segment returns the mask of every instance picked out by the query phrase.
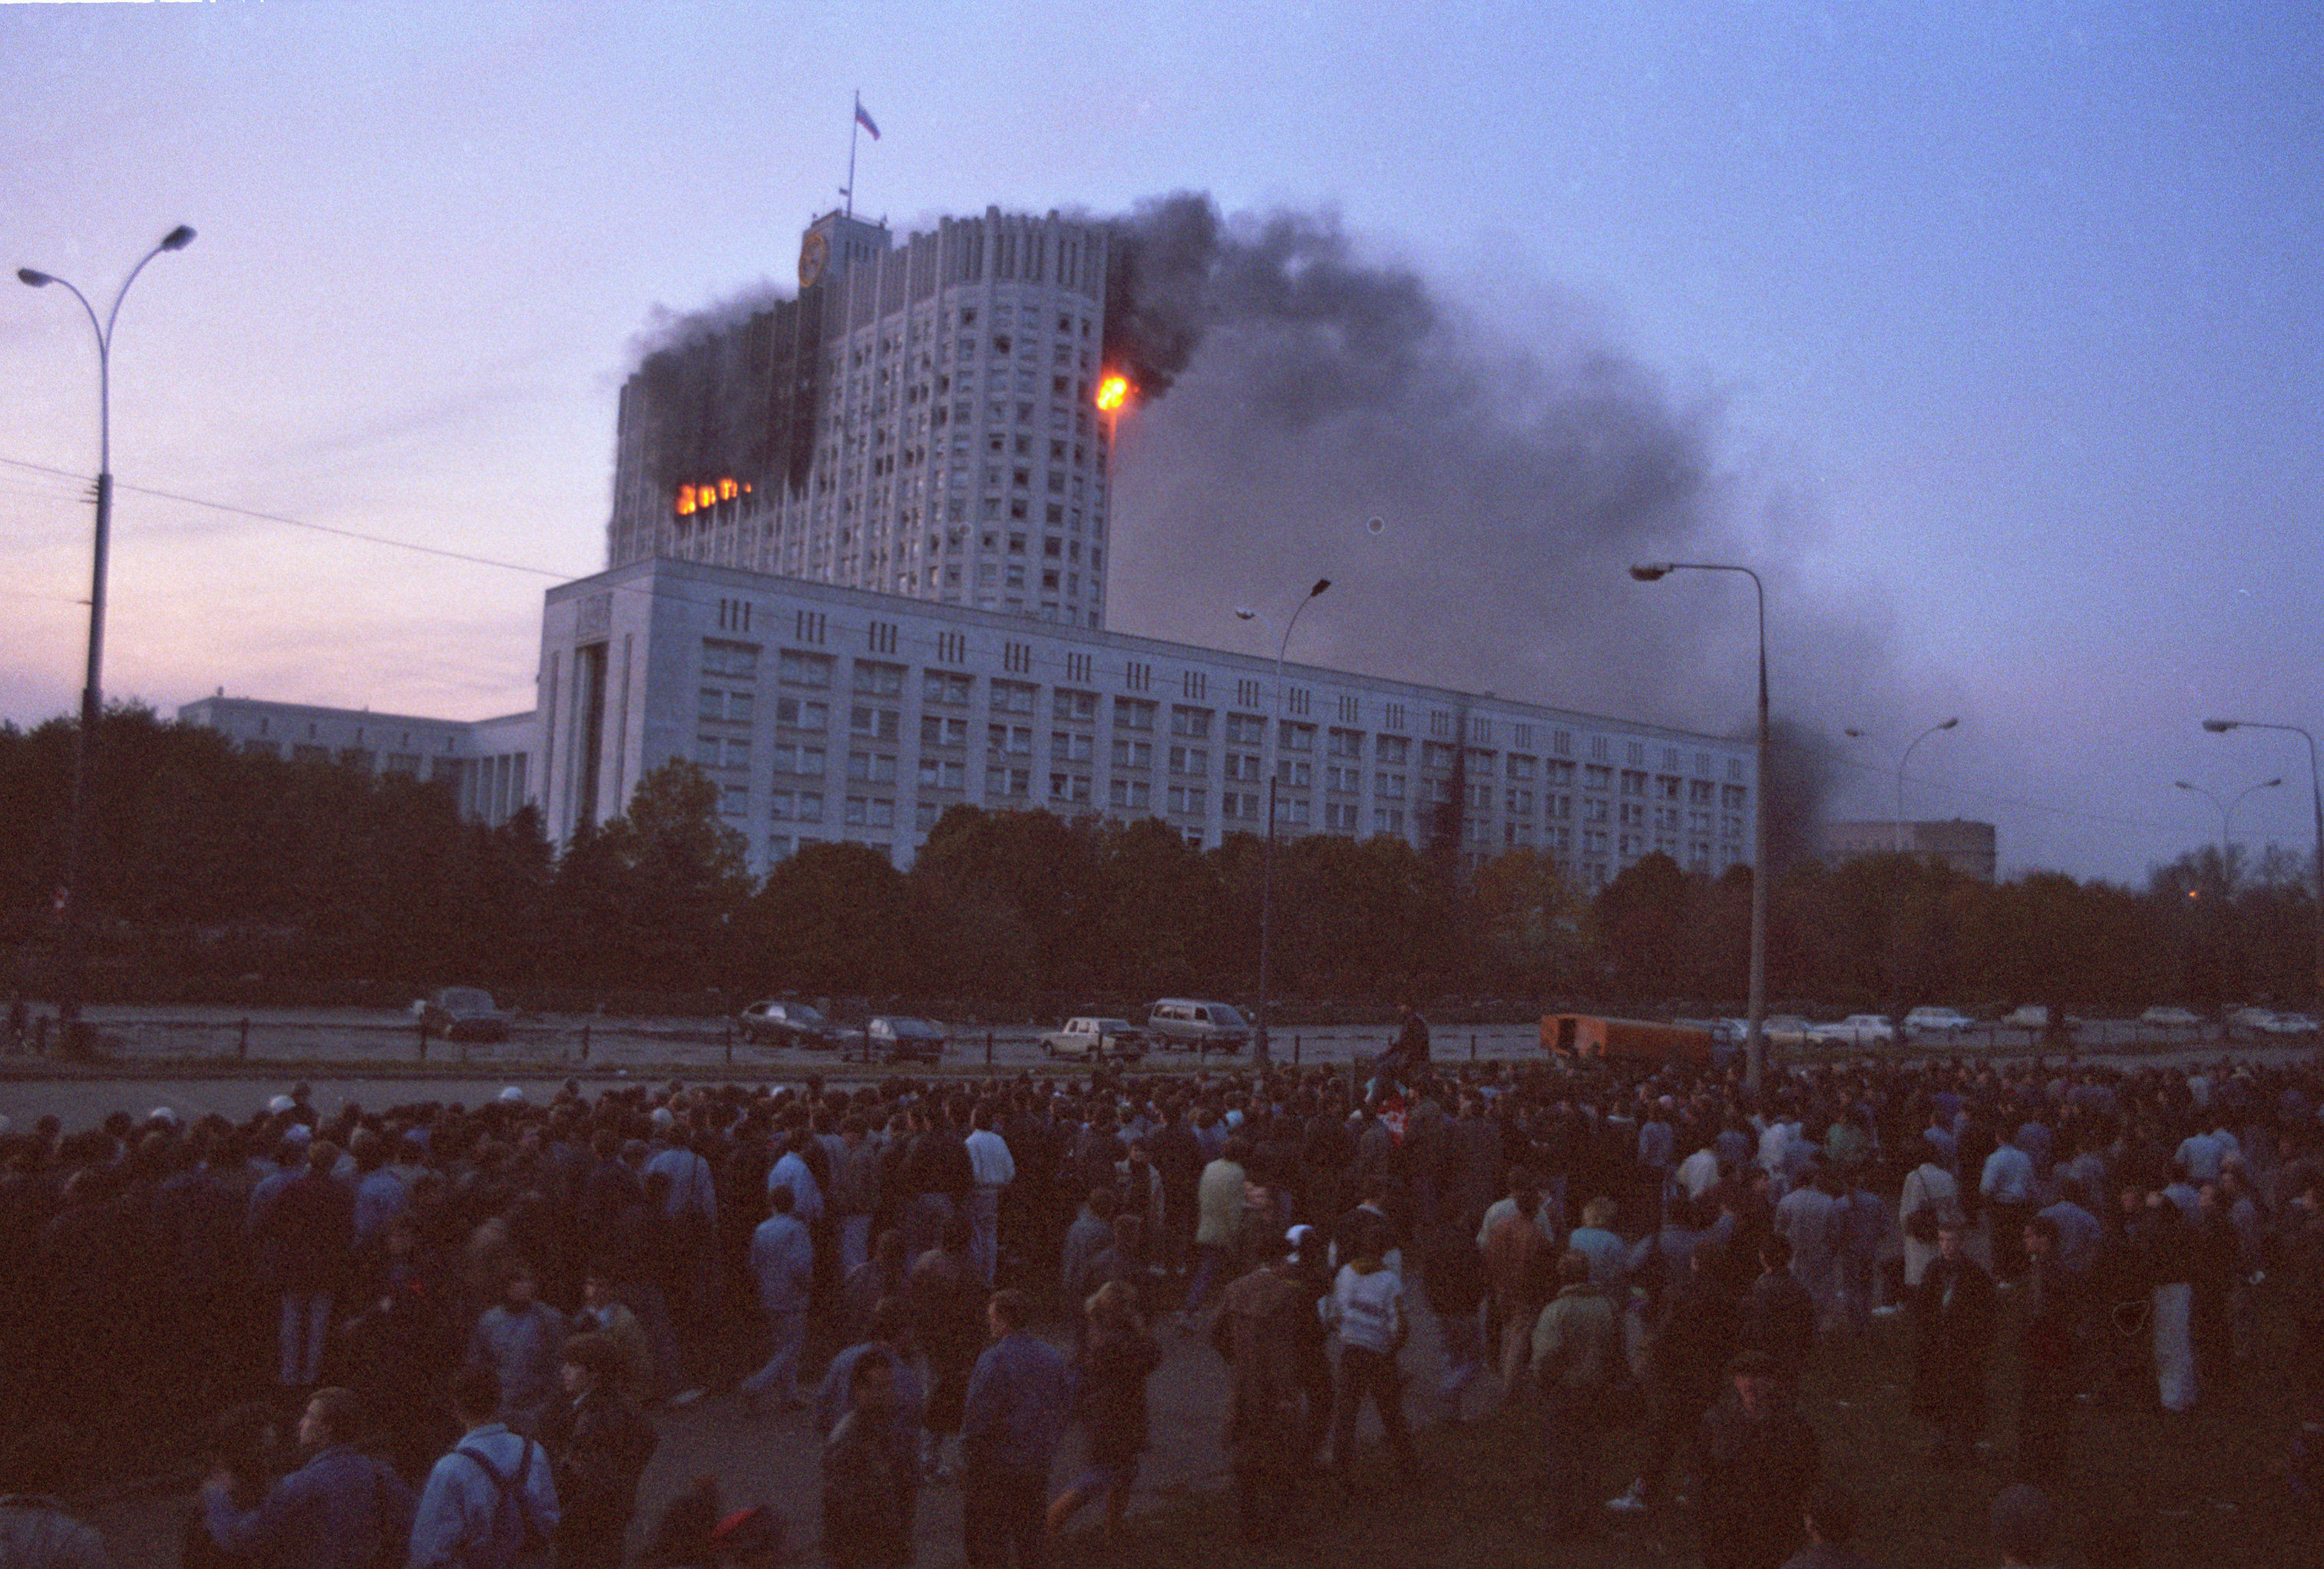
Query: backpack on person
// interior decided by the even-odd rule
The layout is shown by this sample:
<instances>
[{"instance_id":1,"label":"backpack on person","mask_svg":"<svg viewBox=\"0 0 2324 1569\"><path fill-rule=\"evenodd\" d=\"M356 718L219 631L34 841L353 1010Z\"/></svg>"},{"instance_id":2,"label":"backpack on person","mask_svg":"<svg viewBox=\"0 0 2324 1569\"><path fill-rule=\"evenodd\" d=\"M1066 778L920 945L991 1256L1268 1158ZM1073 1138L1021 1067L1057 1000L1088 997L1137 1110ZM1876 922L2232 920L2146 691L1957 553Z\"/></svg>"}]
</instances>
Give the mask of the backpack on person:
<instances>
[{"instance_id":1,"label":"backpack on person","mask_svg":"<svg viewBox=\"0 0 2324 1569\"><path fill-rule=\"evenodd\" d=\"M494 1484L496 1498L484 1558L469 1557L471 1569L512 1569L547 1562L552 1539L535 1514L527 1486L537 1445L527 1438L518 1463L511 1473L504 1473L479 1451L462 1444L453 1452L475 1463Z\"/></svg>"}]
</instances>

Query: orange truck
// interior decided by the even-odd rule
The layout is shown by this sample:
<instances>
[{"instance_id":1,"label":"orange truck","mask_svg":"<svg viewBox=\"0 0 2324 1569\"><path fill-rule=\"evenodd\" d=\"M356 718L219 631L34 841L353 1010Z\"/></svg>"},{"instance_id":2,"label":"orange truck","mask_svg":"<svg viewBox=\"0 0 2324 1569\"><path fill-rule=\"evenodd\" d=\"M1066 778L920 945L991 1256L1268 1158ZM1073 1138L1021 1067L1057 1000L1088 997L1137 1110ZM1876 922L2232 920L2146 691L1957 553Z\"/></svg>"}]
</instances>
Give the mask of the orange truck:
<instances>
[{"instance_id":1,"label":"orange truck","mask_svg":"<svg viewBox=\"0 0 2324 1569\"><path fill-rule=\"evenodd\" d=\"M1577 1014L1545 1015L1539 1027L1543 1050L1578 1060L1591 1058L1661 1063L1675 1062L1705 1066L1712 1066L1720 1055L1712 1031L1692 1026Z\"/></svg>"}]
</instances>

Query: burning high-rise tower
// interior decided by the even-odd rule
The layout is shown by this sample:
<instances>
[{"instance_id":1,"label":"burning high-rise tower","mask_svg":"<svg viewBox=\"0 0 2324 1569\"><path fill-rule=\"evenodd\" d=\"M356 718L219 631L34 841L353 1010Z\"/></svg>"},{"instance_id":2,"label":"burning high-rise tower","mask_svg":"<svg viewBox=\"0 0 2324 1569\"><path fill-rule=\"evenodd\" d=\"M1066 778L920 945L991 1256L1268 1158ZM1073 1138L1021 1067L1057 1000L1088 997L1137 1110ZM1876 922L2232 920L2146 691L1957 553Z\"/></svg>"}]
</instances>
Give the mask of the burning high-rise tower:
<instances>
[{"instance_id":1,"label":"burning high-rise tower","mask_svg":"<svg viewBox=\"0 0 2324 1569\"><path fill-rule=\"evenodd\" d=\"M800 252L798 295L742 311L690 318L641 365L622 391L608 567L666 556L1092 627L1103 624L1107 543L1107 415L1097 405L1105 329L1109 232L1100 224L1001 213L997 208L893 244L888 228L833 211L807 226Z\"/></svg>"}]
</instances>

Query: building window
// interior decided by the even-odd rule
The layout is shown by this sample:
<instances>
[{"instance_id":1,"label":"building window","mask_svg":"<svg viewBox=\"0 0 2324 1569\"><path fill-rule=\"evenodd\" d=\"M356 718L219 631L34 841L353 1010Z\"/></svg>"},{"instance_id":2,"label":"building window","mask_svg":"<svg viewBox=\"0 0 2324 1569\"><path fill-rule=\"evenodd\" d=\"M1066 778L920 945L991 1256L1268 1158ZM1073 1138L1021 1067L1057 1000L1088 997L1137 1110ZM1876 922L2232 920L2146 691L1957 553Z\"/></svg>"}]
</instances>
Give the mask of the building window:
<instances>
[{"instance_id":1,"label":"building window","mask_svg":"<svg viewBox=\"0 0 2324 1569\"><path fill-rule=\"evenodd\" d=\"M1401 835L1405 830L1405 814L1401 808L1376 808L1374 811L1374 829L1376 833Z\"/></svg>"},{"instance_id":2,"label":"building window","mask_svg":"<svg viewBox=\"0 0 2324 1569\"><path fill-rule=\"evenodd\" d=\"M876 783L894 783L896 777L896 755L853 750L849 754L848 777L853 781Z\"/></svg>"},{"instance_id":3,"label":"building window","mask_svg":"<svg viewBox=\"0 0 2324 1569\"><path fill-rule=\"evenodd\" d=\"M1236 702L1241 706L1256 708L1263 704L1262 685L1257 678L1238 679Z\"/></svg>"},{"instance_id":4,"label":"building window","mask_svg":"<svg viewBox=\"0 0 2324 1569\"><path fill-rule=\"evenodd\" d=\"M833 660L830 656L785 649L780 655L779 664L779 679L783 685L804 688L826 688L832 685Z\"/></svg>"},{"instance_id":5,"label":"building window","mask_svg":"<svg viewBox=\"0 0 2324 1569\"><path fill-rule=\"evenodd\" d=\"M1207 739L1211 732L1213 714L1210 710L1174 706L1171 719L1171 732L1173 735L1196 739Z\"/></svg>"},{"instance_id":6,"label":"building window","mask_svg":"<svg viewBox=\"0 0 2324 1569\"><path fill-rule=\"evenodd\" d=\"M822 776L826 771L826 750L820 746L806 746L786 743L772 748L772 771L777 774Z\"/></svg>"},{"instance_id":7,"label":"building window","mask_svg":"<svg viewBox=\"0 0 2324 1569\"><path fill-rule=\"evenodd\" d=\"M1086 805L1092 802L1092 780L1090 775L1054 772L1049 775L1049 801L1059 804Z\"/></svg>"},{"instance_id":8,"label":"building window","mask_svg":"<svg viewBox=\"0 0 2324 1569\"><path fill-rule=\"evenodd\" d=\"M1335 832L1354 833L1358 828L1359 808L1355 803L1328 802L1325 808L1325 827Z\"/></svg>"},{"instance_id":9,"label":"building window","mask_svg":"<svg viewBox=\"0 0 2324 1569\"><path fill-rule=\"evenodd\" d=\"M1018 726L992 724L988 726L988 749L995 752L1029 756L1033 750L1032 731L1029 726Z\"/></svg>"},{"instance_id":10,"label":"building window","mask_svg":"<svg viewBox=\"0 0 2324 1569\"><path fill-rule=\"evenodd\" d=\"M922 758L918 764L918 780L920 788L961 790L965 789L964 764L957 760Z\"/></svg>"},{"instance_id":11,"label":"building window","mask_svg":"<svg viewBox=\"0 0 2324 1569\"><path fill-rule=\"evenodd\" d=\"M822 823L824 811L824 795L818 791L796 791L779 789L770 793L770 817L772 820L807 823Z\"/></svg>"},{"instance_id":12,"label":"building window","mask_svg":"<svg viewBox=\"0 0 2324 1569\"><path fill-rule=\"evenodd\" d=\"M1208 748L1173 744L1168 750L1169 771L1175 774L1207 777L1209 772Z\"/></svg>"},{"instance_id":13,"label":"building window","mask_svg":"<svg viewBox=\"0 0 2324 1569\"><path fill-rule=\"evenodd\" d=\"M1406 798L1407 780L1406 774L1384 772L1375 774L1375 795L1381 800L1398 801Z\"/></svg>"},{"instance_id":14,"label":"building window","mask_svg":"<svg viewBox=\"0 0 2324 1569\"><path fill-rule=\"evenodd\" d=\"M1174 814L1202 816L1206 810L1206 791L1203 787L1170 786L1167 795L1167 809Z\"/></svg>"},{"instance_id":15,"label":"building window","mask_svg":"<svg viewBox=\"0 0 2324 1569\"><path fill-rule=\"evenodd\" d=\"M854 662L852 689L860 694L886 697L901 697L906 669L904 666L879 661L859 660Z\"/></svg>"},{"instance_id":16,"label":"building window","mask_svg":"<svg viewBox=\"0 0 2324 1569\"><path fill-rule=\"evenodd\" d=\"M1117 697L1113 703L1113 725L1116 729L1151 732L1156 726L1157 705L1150 701Z\"/></svg>"},{"instance_id":17,"label":"building window","mask_svg":"<svg viewBox=\"0 0 2324 1569\"><path fill-rule=\"evenodd\" d=\"M1378 738L1375 743L1375 760L1379 762L1397 767L1406 766L1409 759L1409 741L1406 737L1384 735Z\"/></svg>"},{"instance_id":18,"label":"building window","mask_svg":"<svg viewBox=\"0 0 2324 1569\"><path fill-rule=\"evenodd\" d=\"M967 745L968 722L964 717L923 715L920 729L920 742L923 746L944 746L959 747Z\"/></svg>"},{"instance_id":19,"label":"building window","mask_svg":"<svg viewBox=\"0 0 2324 1569\"><path fill-rule=\"evenodd\" d=\"M1111 743L1111 760L1113 767L1120 769L1148 770L1152 767L1153 748L1151 743L1117 736Z\"/></svg>"},{"instance_id":20,"label":"building window","mask_svg":"<svg viewBox=\"0 0 2324 1569\"><path fill-rule=\"evenodd\" d=\"M1029 796L1029 769L996 766L988 767L986 776L986 795L990 798L1022 798Z\"/></svg>"},{"instance_id":21,"label":"building window","mask_svg":"<svg viewBox=\"0 0 2324 1569\"><path fill-rule=\"evenodd\" d=\"M1327 740L1328 753L1331 757L1344 759L1360 759L1362 752L1362 734L1358 731L1334 727L1329 733Z\"/></svg>"},{"instance_id":22,"label":"building window","mask_svg":"<svg viewBox=\"0 0 2324 1569\"><path fill-rule=\"evenodd\" d=\"M776 718L779 725L820 731L828 728L829 715L828 705L821 701L784 697L776 699Z\"/></svg>"},{"instance_id":23,"label":"building window","mask_svg":"<svg viewBox=\"0 0 2324 1569\"><path fill-rule=\"evenodd\" d=\"M1222 815L1227 818L1243 821L1257 821L1260 813L1260 796L1255 792L1243 792L1229 790L1222 794Z\"/></svg>"},{"instance_id":24,"label":"building window","mask_svg":"<svg viewBox=\"0 0 2324 1569\"><path fill-rule=\"evenodd\" d=\"M1031 715L1035 710L1035 703L1038 688L1029 684L996 680L991 684L990 697L991 710L996 713Z\"/></svg>"},{"instance_id":25,"label":"building window","mask_svg":"<svg viewBox=\"0 0 2324 1569\"><path fill-rule=\"evenodd\" d=\"M1206 675L1201 671L1188 670L1182 673L1182 696L1189 699L1199 701L1206 697Z\"/></svg>"},{"instance_id":26,"label":"building window","mask_svg":"<svg viewBox=\"0 0 2324 1569\"><path fill-rule=\"evenodd\" d=\"M1142 811L1150 809L1151 788L1147 780L1115 779L1110 782L1109 803L1112 808Z\"/></svg>"},{"instance_id":27,"label":"building window","mask_svg":"<svg viewBox=\"0 0 2324 1569\"><path fill-rule=\"evenodd\" d=\"M1264 744L1267 722L1259 715L1231 713L1226 719L1224 738L1230 744L1258 745Z\"/></svg>"},{"instance_id":28,"label":"building window","mask_svg":"<svg viewBox=\"0 0 2324 1569\"><path fill-rule=\"evenodd\" d=\"M1053 717L1057 720L1078 723L1095 723L1097 694L1058 688L1053 691Z\"/></svg>"},{"instance_id":29,"label":"building window","mask_svg":"<svg viewBox=\"0 0 2324 1569\"><path fill-rule=\"evenodd\" d=\"M1393 731L1403 731L1407 728L1405 706L1398 703L1390 703L1384 706L1382 728Z\"/></svg>"},{"instance_id":30,"label":"building window","mask_svg":"<svg viewBox=\"0 0 2324 1569\"><path fill-rule=\"evenodd\" d=\"M898 738L900 715L895 710L855 704L851 710L851 733L856 736L884 741L892 741Z\"/></svg>"},{"instance_id":31,"label":"building window","mask_svg":"<svg viewBox=\"0 0 2324 1569\"><path fill-rule=\"evenodd\" d=\"M756 679L761 645L713 639L704 639L702 668L706 675L750 679Z\"/></svg>"},{"instance_id":32,"label":"building window","mask_svg":"<svg viewBox=\"0 0 2324 1569\"><path fill-rule=\"evenodd\" d=\"M935 670L924 671L923 701L930 706L965 706L972 702L974 678L967 675Z\"/></svg>"}]
</instances>

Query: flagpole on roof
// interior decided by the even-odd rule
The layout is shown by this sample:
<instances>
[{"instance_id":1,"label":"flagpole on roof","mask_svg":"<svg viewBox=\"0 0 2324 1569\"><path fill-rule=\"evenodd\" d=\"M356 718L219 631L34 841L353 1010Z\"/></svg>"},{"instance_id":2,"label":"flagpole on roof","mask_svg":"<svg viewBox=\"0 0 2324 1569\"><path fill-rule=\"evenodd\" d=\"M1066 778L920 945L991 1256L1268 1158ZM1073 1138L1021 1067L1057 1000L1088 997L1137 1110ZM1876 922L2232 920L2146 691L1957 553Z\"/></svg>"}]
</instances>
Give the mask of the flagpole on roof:
<instances>
[{"instance_id":1,"label":"flagpole on roof","mask_svg":"<svg viewBox=\"0 0 2324 1569\"><path fill-rule=\"evenodd\" d=\"M853 97L853 112L851 117L849 173L844 193L846 200L845 216L852 217L853 188L855 181L856 154L862 113L860 89L855 90Z\"/></svg>"}]
</instances>

